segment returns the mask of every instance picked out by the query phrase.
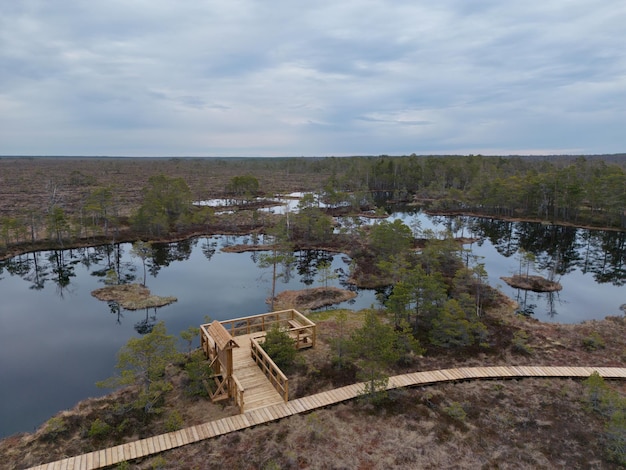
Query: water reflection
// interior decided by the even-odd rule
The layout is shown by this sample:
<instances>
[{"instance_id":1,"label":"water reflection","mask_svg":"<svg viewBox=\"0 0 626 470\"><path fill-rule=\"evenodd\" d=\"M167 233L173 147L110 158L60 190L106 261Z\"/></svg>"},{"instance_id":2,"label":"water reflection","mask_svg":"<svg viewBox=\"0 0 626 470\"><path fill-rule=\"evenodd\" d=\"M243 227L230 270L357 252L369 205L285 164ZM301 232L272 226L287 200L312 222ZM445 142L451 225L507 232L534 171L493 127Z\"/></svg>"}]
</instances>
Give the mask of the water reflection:
<instances>
[{"instance_id":1,"label":"water reflection","mask_svg":"<svg viewBox=\"0 0 626 470\"><path fill-rule=\"evenodd\" d=\"M592 230L535 223L505 221L467 217L465 223L473 235L490 241L498 252L507 258L512 256L521 250L531 253L535 256L537 268L541 271L551 272L563 276L578 269L585 273L592 273L597 283L609 283L618 286L626 284L626 232Z\"/></svg>"},{"instance_id":2,"label":"water reflection","mask_svg":"<svg viewBox=\"0 0 626 470\"><path fill-rule=\"evenodd\" d=\"M174 262L181 262L189 259L193 248L198 245L198 238L168 243L156 243L152 244L152 256L148 263L149 267L149 271L152 276L156 277L161 269L168 266Z\"/></svg>"},{"instance_id":3,"label":"water reflection","mask_svg":"<svg viewBox=\"0 0 626 470\"><path fill-rule=\"evenodd\" d=\"M158 321L157 318L157 308L145 308L145 318L135 324L134 327L135 331L141 335L145 335L151 332ZM150 312L152 313L150 316Z\"/></svg>"},{"instance_id":4,"label":"water reflection","mask_svg":"<svg viewBox=\"0 0 626 470\"><path fill-rule=\"evenodd\" d=\"M148 284L155 295L174 295L179 301L157 310L125 311L115 302L101 302L91 296L91 291L104 285L136 283L140 260L130 257L130 244L113 244L70 250L54 250L21 255L0 263L0 297L4 300L0 312L0 355L10 360L0 362L0 376L13 386L0 388L0 403L4 403L0 425L0 435L31 430L61 409L71 406L82 398L103 393L94 383L113 374L116 352L129 338L146 333L160 320L164 320L170 333L177 335L192 325L198 325L206 314L217 320L267 312L268 282L260 282L259 256L267 252L225 253L219 248L235 244L264 245L263 235L203 237L169 244L155 244L150 263ZM564 288L560 293L540 294L501 287L504 293L517 300L521 310L545 321L577 322L621 313L619 306L625 303L622 287L626 281L625 255L626 233L588 230L537 224L528 224L460 216L452 219L428 217L413 210L392 215L422 230L449 230L457 236L475 237L477 242L465 246L467 263L484 262L491 286L502 284L499 278L519 269L518 253L521 248L535 257L535 269L560 281ZM355 289L346 283L350 270L350 258L317 250L295 252L293 261L284 267L286 276L278 280L277 292L318 285L318 268L324 263L331 263L332 272L340 276L331 285ZM340 306L366 309L389 293L389 288L376 291L359 290L357 298Z\"/></svg>"},{"instance_id":5,"label":"water reflection","mask_svg":"<svg viewBox=\"0 0 626 470\"><path fill-rule=\"evenodd\" d=\"M539 293L520 289L515 289L516 294L513 298L519 304L516 313L530 317L540 315L545 318L554 319L559 313L558 308L566 303L562 300L558 291L552 292ZM539 304L544 306L544 311L538 311Z\"/></svg>"}]
</instances>

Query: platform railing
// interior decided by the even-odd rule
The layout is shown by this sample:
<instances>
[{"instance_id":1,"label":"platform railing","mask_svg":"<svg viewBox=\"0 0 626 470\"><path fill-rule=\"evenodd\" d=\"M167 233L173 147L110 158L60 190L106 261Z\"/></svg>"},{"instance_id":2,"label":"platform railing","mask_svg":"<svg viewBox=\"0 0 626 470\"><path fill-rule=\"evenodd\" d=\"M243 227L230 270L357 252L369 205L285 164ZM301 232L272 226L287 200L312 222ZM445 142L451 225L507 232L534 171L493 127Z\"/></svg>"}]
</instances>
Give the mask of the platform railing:
<instances>
[{"instance_id":1,"label":"platform railing","mask_svg":"<svg viewBox=\"0 0 626 470\"><path fill-rule=\"evenodd\" d=\"M270 382L282 397L285 402L287 402L289 393L288 388L288 380L287 378L280 369L263 349L256 338L251 338L251 355L253 359Z\"/></svg>"},{"instance_id":2,"label":"platform railing","mask_svg":"<svg viewBox=\"0 0 626 470\"><path fill-rule=\"evenodd\" d=\"M245 335L264 332L275 326L289 331L292 337L297 340L297 345L298 349L314 346L316 338L316 324L310 320L295 309L288 309L230 320L221 321L221 323L230 334L234 337L241 335Z\"/></svg>"}]
</instances>

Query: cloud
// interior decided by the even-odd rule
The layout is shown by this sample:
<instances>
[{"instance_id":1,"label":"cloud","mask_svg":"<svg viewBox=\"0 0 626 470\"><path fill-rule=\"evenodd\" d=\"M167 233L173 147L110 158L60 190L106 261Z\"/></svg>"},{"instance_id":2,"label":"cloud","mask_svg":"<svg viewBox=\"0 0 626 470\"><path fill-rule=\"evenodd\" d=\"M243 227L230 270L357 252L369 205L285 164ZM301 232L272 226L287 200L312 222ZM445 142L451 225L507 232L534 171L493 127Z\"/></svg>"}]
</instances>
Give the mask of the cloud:
<instances>
[{"instance_id":1,"label":"cloud","mask_svg":"<svg viewBox=\"0 0 626 470\"><path fill-rule=\"evenodd\" d=\"M0 154L249 155L338 155L342 154L479 153L483 149L496 149L499 154L578 149L580 153L624 152L626 138L619 128L626 117L626 55L624 51L626 6L591 0L505 2L448 0L438 2L357 0L299 3L277 0L270 5L246 0L196 2L167 0L84 1L46 2L42 0L26 0L0 5Z\"/></svg>"}]
</instances>

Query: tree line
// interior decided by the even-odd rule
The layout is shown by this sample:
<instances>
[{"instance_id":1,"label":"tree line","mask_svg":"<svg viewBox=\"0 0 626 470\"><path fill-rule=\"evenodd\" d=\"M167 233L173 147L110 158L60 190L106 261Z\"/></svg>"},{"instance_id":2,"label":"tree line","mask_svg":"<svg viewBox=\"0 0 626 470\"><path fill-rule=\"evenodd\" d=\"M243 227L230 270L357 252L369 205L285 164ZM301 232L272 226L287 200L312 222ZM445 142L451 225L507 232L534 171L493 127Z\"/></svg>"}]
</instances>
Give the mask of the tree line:
<instances>
[{"instance_id":1,"label":"tree line","mask_svg":"<svg viewBox=\"0 0 626 470\"><path fill-rule=\"evenodd\" d=\"M374 206L373 193L383 194L386 200L428 201L431 209L444 212L463 212L495 217L519 217L565 223L626 229L626 162L584 157L570 158L490 157L480 155L460 156L411 156L398 157L383 156L371 157L264 159L237 159L233 161L214 161L213 165L230 165L238 173L211 192L221 194L235 205L246 206L257 196L273 192L281 186L281 180L295 174L302 189L315 192L320 200L307 201L305 210L313 214L321 202L335 211L357 210ZM51 181L45 189L45 199L39 206L0 217L0 250L15 245L45 241L59 246L79 239L98 238L106 239L119 238L120 231L132 229L141 234L158 237L217 222L210 207L191 206L200 191L191 188L184 177L153 174L140 191L139 200L129 206L122 189L114 183L99 186L94 176L81 174L79 180L74 173L65 186ZM60 194L80 190L79 202L67 204ZM260 181L255 175L256 170L276 174L276 181ZM310 225L300 229L309 237L323 228Z\"/></svg>"}]
</instances>

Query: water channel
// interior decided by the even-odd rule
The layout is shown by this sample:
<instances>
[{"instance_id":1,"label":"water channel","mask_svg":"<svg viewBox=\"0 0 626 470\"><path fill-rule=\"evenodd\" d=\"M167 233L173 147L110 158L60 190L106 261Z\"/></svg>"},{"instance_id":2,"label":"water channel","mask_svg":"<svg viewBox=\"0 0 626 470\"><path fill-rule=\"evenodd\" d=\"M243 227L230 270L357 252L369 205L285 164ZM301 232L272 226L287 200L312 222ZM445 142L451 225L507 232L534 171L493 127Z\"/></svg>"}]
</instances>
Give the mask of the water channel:
<instances>
[{"instance_id":1,"label":"water channel","mask_svg":"<svg viewBox=\"0 0 626 470\"><path fill-rule=\"evenodd\" d=\"M178 302L155 310L127 311L91 297L91 291L102 286L108 266L115 266L120 277L128 281L143 282L142 260L131 257L129 244L29 253L0 263L0 378L0 437L23 431L31 431L59 411L71 407L82 399L107 393L94 385L114 373L115 354L128 339L149 331L151 325L163 319L169 332L177 335L190 326L203 323L205 315L218 320L266 312L271 283L270 270L257 267L259 252L229 253L220 250L226 245L262 243L252 237L212 236L157 246L156 254L148 267L147 285L155 295L177 296ZM472 237L477 241L466 246L469 255L485 264L490 283L521 302L533 316L543 321L576 322L623 314L619 307L626 302L626 233L587 230L538 224L516 223L466 217L430 217L414 210L393 214L410 225L419 220L422 230L450 231L457 236ZM323 260L332 261L332 269L344 275L349 269L347 256L316 251L296 253L297 260L291 273L279 281L278 291L319 285L315 267ZM553 295L524 293L509 287L499 278L519 271L519 248L534 254L533 270L542 274L549 272L564 286L562 291ZM356 299L338 306L356 309L365 308L377 303L374 290L359 290ZM342 285L346 276L340 276L333 284Z\"/></svg>"}]
</instances>

